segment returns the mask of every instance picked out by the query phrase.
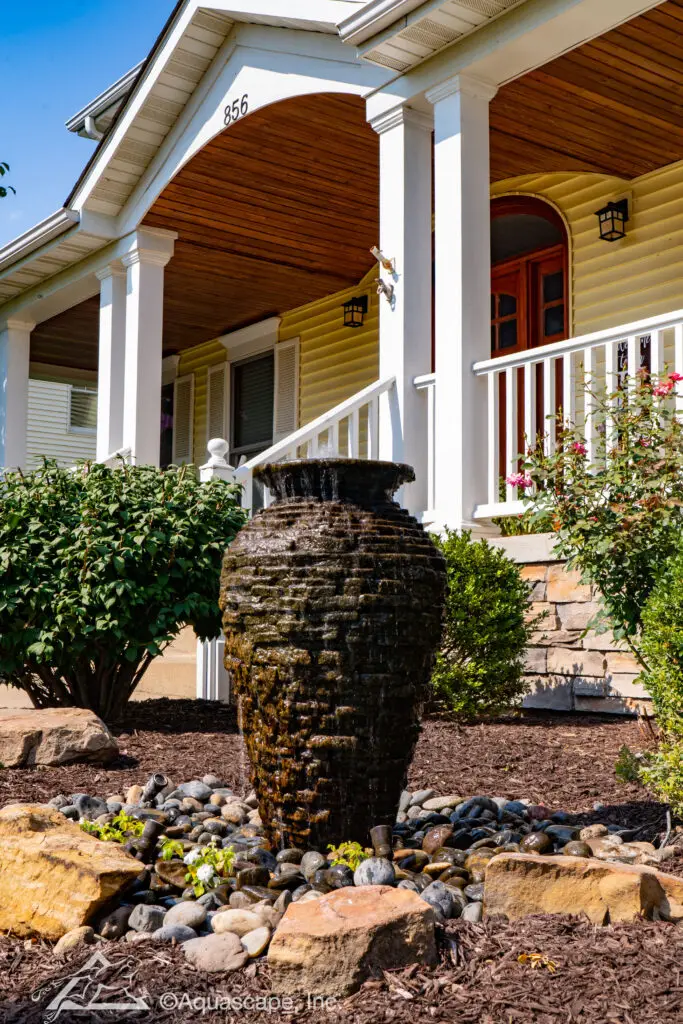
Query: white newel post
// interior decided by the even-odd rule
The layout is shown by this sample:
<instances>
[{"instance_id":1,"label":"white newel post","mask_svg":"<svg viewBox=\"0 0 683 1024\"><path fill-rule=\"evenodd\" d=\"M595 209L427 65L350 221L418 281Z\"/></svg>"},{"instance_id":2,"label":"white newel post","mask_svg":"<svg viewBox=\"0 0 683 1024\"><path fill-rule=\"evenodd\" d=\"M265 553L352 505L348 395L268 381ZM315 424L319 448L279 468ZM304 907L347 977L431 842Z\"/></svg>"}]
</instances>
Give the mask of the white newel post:
<instances>
[{"instance_id":1,"label":"white newel post","mask_svg":"<svg viewBox=\"0 0 683 1024\"><path fill-rule=\"evenodd\" d=\"M380 136L380 249L386 258L395 261L395 273L381 269L381 278L394 287L392 301L380 295L379 379L395 376L396 388L380 398L379 441L379 458L412 464L416 472L416 482L404 489L403 504L419 518L427 507L427 420L424 399L414 388L414 378L431 371L432 295L432 117L409 108L401 107L371 121L372 126Z\"/></svg>"},{"instance_id":2,"label":"white newel post","mask_svg":"<svg viewBox=\"0 0 683 1024\"><path fill-rule=\"evenodd\" d=\"M435 369L436 373L435 456L436 525L459 529L472 527L474 506L487 500L487 395L485 378L475 378L471 367L476 361L490 358L490 273L489 103L497 91L491 84L459 75L427 92L427 98L434 105L435 135Z\"/></svg>"},{"instance_id":3,"label":"white newel post","mask_svg":"<svg viewBox=\"0 0 683 1024\"><path fill-rule=\"evenodd\" d=\"M231 695L230 676L224 666L224 638L220 637L205 641L197 640L196 667L196 699L229 702ZM207 463L200 467L200 481L204 483L216 478L230 483L234 483L234 468L230 466L225 457L229 450L229 443L222 439L213 439L208 442L209 459Z\"/></svg>"},{"instance_id":4,"label":"white newel post","mask_svg":"<svg viewBox=\"0 0 683 1024\"><path fill-rule=\"evenodd\" d=\"M96 273L100 283L99 342L98 351L98 376L96 458L99 463L123 447L124 366L125 356L126 291L126 271L120 264L111 264Z\"/></svg>"},{"instance_id":5,"label":"white newel post","mask_svg":"<svg viewBox=\"0 0 683 1024\"><path fill-rule=\"evenodd\" d=\"M158 229L140 228L133 234L129 251L121 258L127 272L123 424L123 447L130 448L132 460L135 464L159 465L161 408L164 268L172 257L176 233Z\"/></svg>"},{"instance_id":6,"label":"white newel post","mask_svg":"<svg viewBox=\"0 0 683 1024\"><path fill-rule=\"evenodd\" d=\"M26 466L28 388L30 353L30 338L34 323L11 318L0 332L0 467L20 468Z\"/></svg>"}]
</instances>

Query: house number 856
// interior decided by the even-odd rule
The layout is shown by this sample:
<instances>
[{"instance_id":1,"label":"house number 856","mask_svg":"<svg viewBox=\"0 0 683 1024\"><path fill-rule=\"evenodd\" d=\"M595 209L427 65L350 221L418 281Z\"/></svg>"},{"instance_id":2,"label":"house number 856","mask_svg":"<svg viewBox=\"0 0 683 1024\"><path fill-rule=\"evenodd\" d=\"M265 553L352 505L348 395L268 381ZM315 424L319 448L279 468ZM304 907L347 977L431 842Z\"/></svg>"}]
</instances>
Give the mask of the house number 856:
<instances>
[{"instance_id":1,"label":"house number 856","mask_svg":"<svg viewBox=\"0 0 683 1024\"><path fill-rule=\"evenodd\" d=\"M247 114L249 109L248 100L248 94L244 94L240 99L235 99L225 107L224 118L224 125L228 126Z\"/></svg>"}]
</instances>

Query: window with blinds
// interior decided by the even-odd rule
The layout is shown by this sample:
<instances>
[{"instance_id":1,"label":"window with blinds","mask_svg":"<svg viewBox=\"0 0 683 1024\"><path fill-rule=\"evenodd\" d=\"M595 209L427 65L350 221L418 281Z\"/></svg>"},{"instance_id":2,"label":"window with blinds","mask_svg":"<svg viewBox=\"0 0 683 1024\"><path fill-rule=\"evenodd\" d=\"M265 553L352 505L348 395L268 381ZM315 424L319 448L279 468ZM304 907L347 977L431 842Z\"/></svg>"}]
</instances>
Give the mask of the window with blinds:
<instances>
[{"instance_id":1,"label":"window with blinds","mask_svg":"<svg viewBox=\"0 0 683 1024\"><path fill-rule=\"evenodd\" d=\"M69 399L69 416L68 427L69 431L94 434L97 429L97 389L71 385Z\"/></svg>"},{"instance_id":2,"label":"window with blinds","mask_svg":"<svg viewBox=\"0 0 683 1024\"><path fill-rule=\"evenodd\" d=\"M244 455L247 459L269 447L273 440L273 417L275 378L274 356L272 351L255 358L232 364L232 379L231 400L232 408L231 461L234 466Z\"/></svg>"}]
</instances>

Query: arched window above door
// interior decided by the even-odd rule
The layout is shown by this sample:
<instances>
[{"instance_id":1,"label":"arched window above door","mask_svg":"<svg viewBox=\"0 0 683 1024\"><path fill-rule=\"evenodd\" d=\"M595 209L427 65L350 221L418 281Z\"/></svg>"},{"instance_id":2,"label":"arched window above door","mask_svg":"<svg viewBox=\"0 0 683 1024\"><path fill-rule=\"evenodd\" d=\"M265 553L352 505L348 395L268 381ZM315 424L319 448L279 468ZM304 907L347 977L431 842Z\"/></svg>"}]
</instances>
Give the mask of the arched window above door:
<instances>
[{"instance_id":1,"label":"arched window above door","mask_svg":"<svg viewBox=\"0 0 683 1024\"><path fill-rule=\"evenodd\" d=\"M494 200L491 205L491 253L492 265L491 332L492 355L502 355L562 340L568 335L568 241L565 225L559 214L550 205L535 197L513 196Z\"/></svg>"}]
</instances>

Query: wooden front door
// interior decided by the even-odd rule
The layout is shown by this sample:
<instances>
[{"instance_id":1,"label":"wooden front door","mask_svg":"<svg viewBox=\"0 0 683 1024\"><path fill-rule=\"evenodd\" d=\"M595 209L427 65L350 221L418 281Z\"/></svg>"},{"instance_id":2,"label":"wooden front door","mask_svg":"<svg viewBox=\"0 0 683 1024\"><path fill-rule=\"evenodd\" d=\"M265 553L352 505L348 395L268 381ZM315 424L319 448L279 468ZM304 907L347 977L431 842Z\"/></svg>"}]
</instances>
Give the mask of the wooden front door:
<instances>
[{"instance_id":1,"label":"wooden front door","mask_svg":"<svg viewBox=\"0 0 683 1024\"><path fill-rule=\"evenodd\" d=\"M568 335L567 266L567 249L563 244L502 261L492 267L491 304L491 352L493 357L507 355L564 340ZM519 369L517 383L517 451L522 452L525 446L524 429L524 415L525 399L523 370ZM506 386L504 377L501 381L499 421L500 439L500 474L503 479L507 476L505 462ZM543 424L543 388L542 365L536 366L536 420L540 430L548 429ZM555 387L559 405L562 400L562 362L558 359L556 363L556 376Z\"/></svg>"}]
</instances>

